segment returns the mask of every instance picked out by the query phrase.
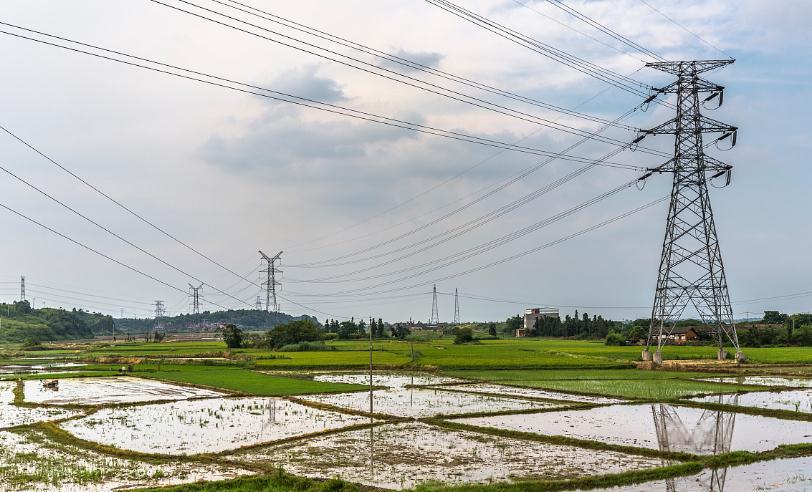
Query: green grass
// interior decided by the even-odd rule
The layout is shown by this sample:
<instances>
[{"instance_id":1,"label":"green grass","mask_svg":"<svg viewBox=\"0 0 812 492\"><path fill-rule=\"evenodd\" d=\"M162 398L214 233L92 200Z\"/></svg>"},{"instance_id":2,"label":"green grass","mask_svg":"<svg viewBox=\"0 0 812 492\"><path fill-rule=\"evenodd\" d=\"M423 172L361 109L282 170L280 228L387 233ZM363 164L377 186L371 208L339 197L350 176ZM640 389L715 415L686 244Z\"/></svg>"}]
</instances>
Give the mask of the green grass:
<instances>
[{"instance_id":1,"label":"green grass","mask_svg":"<svg viewBox=\"0 0 812 492\"><path fill-rule=\"evenodd\" d=\"M501 370L497 371L489 370L459 370L445 371L448 375L473 379L493 380L508 383L519 383L530 380L652 380L723 377L727 374L699 372L652 370L641 370L633 368L626 369L535 369Z\"/></svg>"},{"instance_id":2,"label":"green grass","mask_svg":"<svg viewBox=\"0 0 812 492\"><path fill-rule=\"evenodd\" d=\"M104 377L120 375L118 371L111 368L108 370L85 370L69 371L51 374L22 374L0 375L0 381L15 380L30 380L53 379L60 379L86 377Z\"/></svg>"},{"instance_id":3,"label":"green grass","mask_svg":"<svg viewBox=\"0 0 812 492\"><path fill-rule=\"evenodd\" d=\"M665 400L669 400L698 394L715 393L724 393L759 389L758 387L730 385L673 379L666 382L662 380L650 379L648 380L534 380L522 382L521 386L546 389L620 397Z\"/></svg>"},{"instance_id":4,"label":"green grass","mask_svg":"<svg viewBox=\"0 0 812 492\"><path fill-rule=\"evenodd\" d=\"M140 364L134 367L134 374L141 377L209 387L258 396L279 396L352 391L366 389L366 386L313 381L309 379L302 379L268 375L234 366L170 365Z\"/></svg>"},{"instance_id":5,"label":"green grass","mask_svg":"<svg viewBox=\"0 0 812 492\"><path fill-rule=\"evenodd\" d=\"M170 487L166 487L150 489L138 489L142 492L151 491L160 492L275 492L355 492L360 489L356 486L337 479L325 481L319 481L291 475L281 471L268 475L213 482L208 482Z\"/></svg>"},{"instance_id":6,"label":"green grass","mask_svg":"<svg viewBox=\"0 0 812 492\"><path fill-rule=\"evenodd\" d=\"M526 387L594 394L617 397L668 400L697 394L718 393L763 389L752 386L713 383L687 380L696 377L707 377L709 373L626 369L615 370L607 369L581 369L579 370L511 370L489 371L450 371L449 375L473 379L480 379L496 383L508 384Z\"/></svg>"}]
</instances>

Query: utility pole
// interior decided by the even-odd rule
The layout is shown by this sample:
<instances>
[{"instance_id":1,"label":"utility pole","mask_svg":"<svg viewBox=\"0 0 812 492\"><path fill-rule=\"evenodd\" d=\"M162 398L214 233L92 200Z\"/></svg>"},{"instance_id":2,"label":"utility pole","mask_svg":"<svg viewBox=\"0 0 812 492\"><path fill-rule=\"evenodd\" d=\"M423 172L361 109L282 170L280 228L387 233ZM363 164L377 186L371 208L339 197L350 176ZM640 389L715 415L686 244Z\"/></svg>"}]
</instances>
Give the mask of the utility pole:
<instances>
[{"instance_id":1,"label":"utility pole","mask_svg":"<svg viewBox=\"0 0 812 492\"><path fill-rule=\"evenodd\" d=\"M455 288L454 303L454 324L456 325L460 323L460 314L459 303L458 290L459 289Z\"/></svg>"},{"instance_id":2,"label":"utility pole","mask_svg":"<svg viewBox=\"0 0 812 492\"><path fill-rule=\"evenodd\" d=\"M278 267L276 263L281 261L281 257L282 251L271 257L267 255L260 250L259 253L266 266L261 272L266 274L266 279L262 284L266 289L265 311L279 313L279 305L277 299L277 286L281 286L281 282L276 280L276 274L281 274L282 272Z\"/></svg>"},{"instance_id":3,"label":"utility pole","mask_svg":"<svg viewBox=\"0 0 812 492\"><path fill-rule=\"evenodd\" d=\"M20 302L24 302L26 300L25 283L25 276L21 276L20 287Z\"/></svg>"},{"instance_id":4,"label":"utility pole","mask_svg":"<svg viewBox=\"0 0 812 492\"><path fill-rule=\"evenodd\" d=\"M434 284L433 289L433 299L431 315L429 322L429 326L435 326L435 327L439 325L439 315L438 310L437 291L436 284Z\"/></svg>"},{"instance_id":5,"label":"utility pole","mask_svg":"<svg viewBox=\"0 0 812 492\"><path fill-rule=\"evenodd\" d=\"M655 173L672 173L673 181L670 204L652 311L649 336L642 356L643 360L651 360L649 347L654 337L658 341L653 363L662 364L662 347L672 335L675 323L689 305L694 307L704 324L712 326L713 335L718 345L718 359L723 359L726 355L724 348L726 338L735 348L737 361L745 360L739 344L733 318L727 283L708 190L708 181L725 176L725 186L729 184L732 166L721 162L705 154L706 145L703 141L703 133L721 134L709 144L729 141L731 148L736 142L737 128L701 115L701 107L710 103L722 106L724 87L700 78L700 74L729 65L734 60L654 62L646 65L677 77L676 81L658 90L662 94L676 94L676 117L658 126L644 131L634 140L635 144L647 136L667 134L675 136L674 157L663 165L651 169L640 179L645 179ZM699 94L709 94L701 100Z\"/></svg>"},{"instance_id":6,"label":"utility pole","mask_svg":"<svg viewBox=\"0 0 812 492\"><path fill-rule=\"evenodd\" d=\"M201 283L199 287L195 287L191 284L188 284L190 288L190 296L192 299L192 314L196 315L200 315L200 291L202 290L203 284Z\"/></svg>"}]
</instances>

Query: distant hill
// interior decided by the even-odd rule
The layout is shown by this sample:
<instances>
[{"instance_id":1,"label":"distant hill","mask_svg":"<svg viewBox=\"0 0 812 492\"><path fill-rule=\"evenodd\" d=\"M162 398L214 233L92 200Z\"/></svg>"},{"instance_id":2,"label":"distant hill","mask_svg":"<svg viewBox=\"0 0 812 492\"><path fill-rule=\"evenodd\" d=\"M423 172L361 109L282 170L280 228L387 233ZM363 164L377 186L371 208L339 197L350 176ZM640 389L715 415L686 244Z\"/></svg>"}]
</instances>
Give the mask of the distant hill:
<instances>
[{"instance_id":1,"label":"distant hill","mask_svg":"<svg viewBox=\"0 0 812 492\"><path fill-rule=\"evenodd\" d=\"M74 309L70 310L50 308L32 309L27 301L8 304L0 303L0 342L51 341L73 339L83 339L112 334L113 330L120 334L127 333L135 335L151 332L156 328L164 332L207 331L215 331L220 324L232 323L246 330L267 330L277 325L309 317L305 316L296 317L282 313L271 313L254 310L233 310L202 313L198 315L182 315L162 318L157 321L153 319L115 319L111 316Z\"/></svg>"}]
</instances>

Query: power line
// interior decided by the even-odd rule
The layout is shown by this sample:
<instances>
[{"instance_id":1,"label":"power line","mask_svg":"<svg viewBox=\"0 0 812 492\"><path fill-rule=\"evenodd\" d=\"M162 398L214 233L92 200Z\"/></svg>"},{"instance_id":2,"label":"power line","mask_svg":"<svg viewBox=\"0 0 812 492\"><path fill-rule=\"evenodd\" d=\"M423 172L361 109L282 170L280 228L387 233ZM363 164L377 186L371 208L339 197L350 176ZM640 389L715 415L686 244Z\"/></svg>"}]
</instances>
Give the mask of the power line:
<instances>
[{"instance_id":1,"label":"power line","mask_svg":"<svg viewBox=\"0 0 812 492\"><path fill-rule=\"evenodd\" d=\"M667 200L669 197L665 196L653 201L568 235L527 250L502 258L492 262L442 277L401 287L370 292L359 292L366 289L361 288L331 293L330 296L360 296L385 294L425 286L477 272L504 263L508 262L557 245L589 233L626 218ZM435 269L430 269L420 274L429 273ZM322 296L325 294L313 294L313 296Z\"/></svg>"},{"instance_id":2,"label":"power line","mask_svg":"<svg viewBox=\"0 0 812 492\"><path fill-rule=\"evenodd\" d=\"M616 46L605 42L595 37L588 33L575 28L551 16L546 14L535 8L529 3L525 3L519 0L511 0L515 3L525 8L534 12L540 16L558 24L567 29L577 33L586 37L604 46L614 50L620 53L633 58L642 63L646 61L628 52L621 49Z\"/></svg>"},{"instance_id":3,"label":"power line","mask_svg":"<svg viewBox=\"0 0 812 492\"><path fill-rule=\"evenodd\" d=\"M639 1L667 20L691 35L705 44L710 47L720 52L726 56L730 59L733 59L733 57L723 50L717 46L711 43L705 39L695 32L689 29L682 24L678 22L674 19L655 7L645 0L641 0Z\"/></svg>"},{"instance_id":4,"label":"power line","mask_svg":"<svg viewBox=\"0 0 812 492\"><path fill-rule=\"evenodd\" d=\"M348 227L342 228L342 233L382 216L420 198L437 189L442 187L495 158L505 150L497 150L492 154L460 172L424 190L412 195L408 198L384 210L357 222ZM350 242L381 233L411 222L415 219L430 214L454 204L469 196L473 196L495 185L488 185L449 203L420 215L369 233L359 235L352 238L327 243L315 248L304 249L303 251L312 251ZM577 105L572 109L577 109L605 93L610 88L605 88ZM517 143L537 134L542 129L538 129L515 141ZM297 246L309 242L320 240L331 236L327 235L314 240L293 244ZM627 113L615 119L613 123L617 123L631 114ZM642 67L634 71L638 72ZM637 106L635 111L641 107Z\"/></svg>"},{"instance_id":5,"label":"power line","mask_svg":"<svg viewBox=\"0 0 812 492\"><path fill-rule=\"evenodd\" d=\"M15 215L40 227L76 245L138 274L154 281L169 288L180 292L186 295L186 291L170 284L154 276L122 262L110 256L80 242L64 234L59 232L52 228L0 202L0 207Z\"/></svg>"},{"instance_id":6,"label":"power line","mask_svg":"<svg viewBox=\"0 0 812 492\"><path fill-rule=\"evenodd\" d=\"M76 294L88 297L102 299L125 302L131 304L152 305L152 302L140 301L106 296L84 292L60 288L34 283L29 283L28 285L45 289Z\"/></svg>"},{"instance_id":7,"label":"power line","mask_svg":"<svg viewBox=\"0 0 812 492\"><path fill-rule=\"evenodd\" d=\"M241 302L241 300L202 280L194 275L183 270L163 259L137 245L124 237L80 212L24 179L18 176L1 165L0 170L66 209L105 232L157 261L181 274L205 285L224 295Z\"/></svg>"},{"instance_id":8,"label":"power line","mask_svg":"<svg viewBox=\"0 0 812 492\"><path fill-rule=\"evenodd\" d=\"M545 156L554 155L549 151L536 148L516 145L496 140L438 128L380 115L290 94L228 79L111 50L3 22L1 24L51 38L69 42L95 49L106 53L110 53L157 65L166 68L158 68L97 53L19 34L1 30L0 33L46 45L115 62L217 87L287 103L393 127L489 147L500 148L526 154ZM642 169L622 163L606 162L604 166L637 171ZM558 158L575 162L585 162L588 158L564 155ZM167 69L178 70L195 75L186 75L167 70ZM208 80L198 77L207 77L214 80ZM237 85L241 87L234 87L225 83Z\"/></svg>"},{"instance_id":9,"label":"power line","mask_svg":"<svg viewBox=\"0 0 812 492\"><path fill-rule=\"evenodd\" d=\"M334 276L323 279L297 280L298 282L321 283L338 283L360 281L385 277L433 265L437 263L444 263L441 268L489 251L553 224L587 208L593 206L610 197L628 188L637 183L636 179L622 184L577 205L520 229L462 251L437 259L391 272L383 273L365 277L336 280L335 279L381 267L407 257L422 253L469 231L460 232L442 240L425 246L407 255L348 274ZM421 274L416 274L388 281L383 284L374 285L372 288L389 283L398 282ZM433 267L431 271L438 269Z\"/></svg>"},{"instance_id":10,"label":"power line","mask_svg":"<svg viewBox=\"0 0 812 492\"><path fill-rule=\"evenodd\" d=\"M446 0L425 0L426 2L487 30L514 43L529 49L584 74L592 77L625 91L644 98L650 87L640 82L599 66L527 36L450 2Z\"/></svg>"},{"instance_id":11,"label":"power line","mask_svg":"<svg viewBox=\"0 0 812 492\"><path fill-rule=\"evenodd\" d=\"M665 61L664 58L655 52L639 44L609 28L597 21L559 0L547 0L548 3L578 19L629 47L643 54L654 58L661 61Z\"/></svg>"},{"instance_id":12,"label":"power line","mask_svg":"<svg viewBox=\"0 0 812 492\"><path fill-rule=\"evenodd\" d=\"M520 111L426 81L358 59L276 31L271 30L212 9L207 8L186 0L177 1L252 27L326 52L332 55L345 58L369 68L365 68L285 42L251 31L187 10L165 3L159 0L149 0L152 2L225 27L325 59L402 84L483 109L489 110L497 113L573 135L583 136L588 133L583 130L551 120ZM622 141L607 137L592 136L598 141L615 145L626 145ZM652 149L641 149L645 152L663 156L668 155ZM386 75L379 73L374 70L386 71ZM387 74L391 74L407 80L402 80Z\"/></svg>"},{"instance_id":13,"label":"power line","mask_svg":"<svg viewBox=\"0 0 812 492\"><path fill-rule=\"evenodd\" d=\"M312 27L277 15L265 10L260 9L235 0L226 0L231 6L220 0L210 0L213 2L257 17L315 37L335 43L382 59L402 66L412 70L416 70L467 86L557 112L603 124L609 123L609 121L590 114L578 112L575 108L564 108L532 98L494 87L460 76L390 53L375 49L363 44ZM629 130L635 129L627 125L616 125L615 126Z\"/></svg>"},{"instance_id":14,"label":"power line","mask_svg":"<svg viewBox=\"0 0 812 492\"><path fill-rule=\"evenodd\" d=\"M344 260L373 250L402 239L436 224L480 202L547 165L555 159L550 158L523 172L507 181L499 186L432 221L412 229L395 237L352 252L325 260L301 264L288 265L289 267L304 268L319 268L352 264L389 255L413 246L405 246L389 252L375 255L363 259L359 259L342 262ZM599 163L609 159L620 153L623 149L616 149L587 165L569 174L569 179L563 182L556 181L557 187L593 168ZM505 207L510 207L516 204L520 204L510 210L525 204L546 193L546 186L514 201ZM582 139L561 152L567 152L584 143L587 139ZM618 118L622 119L637 110L639 105ZM490 212L483 217L486 217L496 212ZM447 231L441 235L451 233Z\"/></svg>"}]
</instances>

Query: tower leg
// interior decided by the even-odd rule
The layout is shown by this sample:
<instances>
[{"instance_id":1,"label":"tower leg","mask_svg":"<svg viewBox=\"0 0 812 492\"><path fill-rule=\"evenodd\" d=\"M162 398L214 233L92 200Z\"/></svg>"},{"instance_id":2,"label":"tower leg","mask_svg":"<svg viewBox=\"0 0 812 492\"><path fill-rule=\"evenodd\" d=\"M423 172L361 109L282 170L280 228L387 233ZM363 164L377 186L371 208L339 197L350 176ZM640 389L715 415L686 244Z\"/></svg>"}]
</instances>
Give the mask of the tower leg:
<instances>
[{"instance_id":1,"label":"tower leg","mask_svg":"<svg viewBox=\"0 0 812 492\"><path fill-rule=\"evenodd\" d=\"M651 354L648 347L647 347L643 349L641 356L642 361L647 362L651 361Z\"/></svg>"},{"instance_id":2,"label":"tower leg","mask_svg":"<svg viewBox=\"0 0 812 492\"><path fill-rule=\"evenodd\" d=\"M663 361L662 357L662 353L660 349L659 349L655 351L653 361L655 365L662 365Z\"/></svg>"}]
</instances>

